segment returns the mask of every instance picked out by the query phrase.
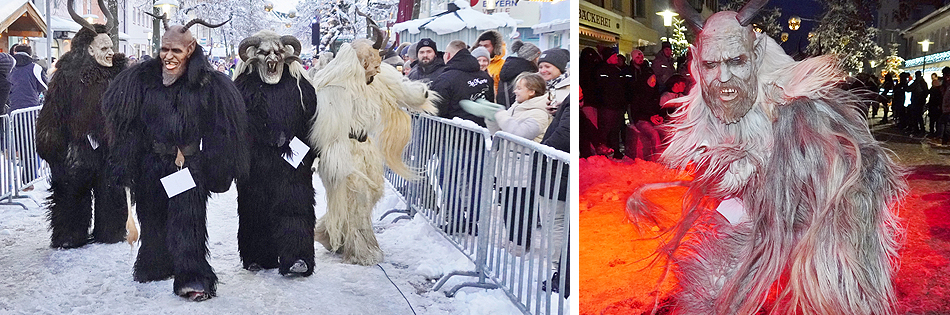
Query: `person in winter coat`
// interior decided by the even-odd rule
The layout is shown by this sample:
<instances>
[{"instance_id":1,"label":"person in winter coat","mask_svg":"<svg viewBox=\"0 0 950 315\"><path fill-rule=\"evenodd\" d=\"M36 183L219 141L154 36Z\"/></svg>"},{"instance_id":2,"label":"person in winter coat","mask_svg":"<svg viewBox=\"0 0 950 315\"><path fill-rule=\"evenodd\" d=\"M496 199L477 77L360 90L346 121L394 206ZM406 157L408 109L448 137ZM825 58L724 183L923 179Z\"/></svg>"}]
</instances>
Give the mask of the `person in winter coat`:
<instances>
[{"instance_id":1,"label":"person in winter coat","mask_svg":"<svg viewBox=\"0 0 950 315\"><path fill-rule=\"evenodd\" d=\"M460 41L454 41L446 48L445 57L446 62L445 71L432 81L430 89L438 93L442 98L436 104L439 117L450 119L457 117L472 121L481 126L485 126L484 119L464 111L458 104L460 100L475 100L483 98L494 102L494 97L492 80L488 73L480 70L477 60L465 48L465 43Z\"/></svg>"},{"instance_id":2,"label":"person in winter coat","mask_svg":"<svg viewBox=\"0 0 950 315\"><path fill-rule=\"evenodd\" d=\"M472 51L479 47L483 47L490 53L488 71L494 82L493 87L493 91L499 91L498 87L500 80L500 76L501 70L506 62L504 57L505 47L505 43L501 34L494 30L488 30L480 34L475 45L472 45Z\"/></svg>"},{"instance_id":3,"label":"person in winter coat","mask_svg":"<svg viewBox=\"0 0 950 315\"><path fill-rule=\"evenodd\" d=\"M940 78L932 80L932 85L929 91L929 97L927 105L927 109L929 118L929 130L930 136L937 136L938 123L942 115L942 104L944 89Z\"/></svg>"},{"instance_id":4,"label":"person in winter coat","mask_svg":"<svg viewBox=\"0 0 950 315\"><path fill-rule=\"evenodd\" d=\"M18 109L32 107L40 105L39 95L46 91L48 79L42 67L33 61L31 47L27 45L16 45L14 56L16 63L10 75L9 79L12 84L9 97L10 111Z\"/></svg>"},{"instance_id":5,"label":"person in winter coat","mask_svg":"<svg viewBox=\"0 0 950 315\"><path fill-rule=\"evenodd\" d=\"M668 42L663 42L660 50L656 55L652 63L652 68L654 73L657 77L657 83L660 85L658 90L665 90L665 82L677 71L674 67L674 61L672 55L672 45Z\"/></svg>"},{"instance_id":6,"label":"person in winter coat","mask_svg":"<svg viewBox=\"0 0 950 315\"><path fill-rule=\"evenodd\" d=\"M549 93L552 97L551 101L552 111L556 111L558 106L565 101L570 91L570 80L567 67L569 60L569 51L558 48L554 48L545 51L540 55L538 63L539 73L546 82Z\"/></svg>"},{"instance_id":7,"label":"person in winter coat","mask_svg":"<svg viewBox=\"0 0 950 315\"><path fill-rule=\"evenodd\" d=\"M513 92L516 77L524 72L529 72L534 73L538 72L537 60L541 53L540 49L536 46L530 43L525 43L521 41L515 41L511 47L511 54L507 59L499 74L500 82L498 85L499 89L496 98L499 104L509 107L515 102L515 96Z\"/></svg>"},{"instance_id":8,"label":"person in winter coat","mask_svg":"<svg viewBox=\"0 0 950 315\"><path fill-rule=\"evenodd\" d=\"M894 106L891 102L893 95L891 95L894 89L895 85L893 76L893 72L888 72L885 76L884 81L881 86L881 90L880 95L886 100L882 102L883 115L880 123L883 124L888 123L888 113L890 109ZM876 115L872 114L872 118Z\"/></svg>"},{"instance_id":9,"label":"person in winter coat","mask_svg":"<svg viewBox=\"0 0 950 315\"><path fill-rule=\"evenodd\" d=\"M10 74L16 62L15 58L9 54L0 52L0 115L6 114L6 107L8 104L9 96L12 84L9 80ZM2 138L1 134L0 138Z\"/></svg>"},{"instance_id":10,"label":"person in winter coat","mask_svg":"<svg viewBox=\"0 0 950 315\"><path fill-rule=\"evenodd\" d=\"M482 106L474 105L470 102L465 102L464 108L481 117L485 117L490 132L504 131L523 138L539 142L543 139L544 134L552 120L551 114L547 111L548 101L546 94L546 83L540 75L535 73L524 73L515 78L515 86L516 102L509 108L505 110L498 104L481 103ZM504 209L509 241L515 242L517 249L511 249L515 253L529 250L531 246L531 235L535 225L534 198L528 195L531 178L531 159L526 157L520 157L518 164L509 166L510 172L505 180L499 180L500 190L501 195L499 201ZM519 214L517 218L513 216L515 212ZM525 203L528 208L521 208ZM523 174L520 178L518 174Z\"/></svg>"},{"instance_id":11,"label":"person in winter coat","mask_svg":"<svg viewBox=\"0 0 950 315\"><path fill-rule=\"evenodd\" d=\"M410 65L412 69L408 75L409 80L429 82L438 77L444 72L446 64L444 62L442 53L438 52L436 44L434 41L428 38L424 38L416 44L416 61Z\"/></svg>"}]
</instances>

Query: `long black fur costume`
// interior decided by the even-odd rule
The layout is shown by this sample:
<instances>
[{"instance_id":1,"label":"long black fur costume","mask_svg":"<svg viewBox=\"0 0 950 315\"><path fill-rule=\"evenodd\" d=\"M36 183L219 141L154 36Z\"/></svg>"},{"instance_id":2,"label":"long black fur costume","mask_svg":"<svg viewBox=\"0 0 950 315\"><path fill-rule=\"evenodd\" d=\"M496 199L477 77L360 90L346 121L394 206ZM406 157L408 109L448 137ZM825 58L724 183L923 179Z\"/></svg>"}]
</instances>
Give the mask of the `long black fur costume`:
<instances>
[{"instance_id":1,"label":"long black fur costume","mask_svg":"<svg viewBox=\"0 0 950 315\"><path fill-rule=\"evenodd\" d=\"M48 217L52 233L51 248L72 248L85 245L90 239L89 228L93 220L93 194L95 198L95 213L92 241L110 243L121 242L125 237L126 206L124 189L115 185L111 178L107 161L109 147L105 140L104 118L100 109L100 100L110 81L126 68L128 59L121 53L114 54L112 67L101 66L86 50L97 35L106 32L106 26L95 23L96 32L83 27L74 37L71 51L65 53L57 64L58 69L52 77L44 104L37 120L36 142L38 154L51 166L51 194L48 198ZM95 150L87 136L99 143Z\"/></svg>"},{"instance_id":2,"label":"long black fur costume","mask_svg":"<svg viewBox=\"0 0 950 315\"><path fill-rule=\"evenodd\" d=\"M207 260L206 202L211 193L228 191L233 179L246 175L248 164L246 140L246 114L243 100L233 84L224 74L214 71L204 55L200 45L195 50L187 62L186 72L171 87L162 85L162 60L153 59L126 70L118 76L103 98L102 106L110 126L111 160L117 180L123 185L131 187L137 200L137 212L141 227L141 244L134 267L134 280L141 282L161 280L174 276L174 292L179 295L186 294L185 288L201 289L209 296L215 296L217 278ZM197 186L169 199L159 179L177 171L175 145L185 151L184 167L189 169Z\"/></svg>"},{"instance_id":3,"label":"long black fur costume","mask_svg":"<svg viewBox=\"0 0 950 315\"><path fill-rule=\"evenodd\" d=\"M314 115L316 108L315 90L306 79L296 80L290 73L289 67L285 66L281 80L273 85L264 83L256 71L246 72L236 78L235 83L242 94L247 107L249 123L250 162L249 175L246 179L237 181L239 222L238 241L240 255L245 269L255 269L254 264L264 269L279 268L281 274L286 275L297 260L303 260L307 265L307 272L300 274L307 277L313 273L314 259L315 194L311 167L316 155L309 149L303 160L295 170L282 156L291 154L289 143L295 137L312 147L309 143L309 121Z\"/></svg>"}]
</instances>

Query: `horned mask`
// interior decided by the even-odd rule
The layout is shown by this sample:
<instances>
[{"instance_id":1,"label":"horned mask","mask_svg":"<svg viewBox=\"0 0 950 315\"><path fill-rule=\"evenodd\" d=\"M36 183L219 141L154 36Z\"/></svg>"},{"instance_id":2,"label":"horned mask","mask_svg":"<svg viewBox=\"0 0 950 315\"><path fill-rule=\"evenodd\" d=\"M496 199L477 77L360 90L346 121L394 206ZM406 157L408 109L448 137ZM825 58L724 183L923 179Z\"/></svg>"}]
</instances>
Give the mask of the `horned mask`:
<instances>
[{"instance_id":1,"label":"horned mask","mask_svg":"<svg viewBox=\"0 0 950 315\"><path fill-rule=\"evenodd\" d=\"M194 19L183 25L177 25L169 26L167 15L157 16L145 13L149 15L162 20L165 31L162 37L160 56L163 66L163 83L166 87L172 84L180 77L184 74L187 62L194 51L197 44L195 39L189 29L192 25L201 24L209 28L216 28L221 26L230 21L231 19L218 24L211 24L199 18Z\"/></svg>"},{"instance_id":2,"label":"horned mask","mask_svg":"<svg viewBox=\"0 0 950 315\"><path fill-rule=\"evenodd\" d=\"M375 35L375 42L363 39L355 41L351 44L355 51L365 70L366 82L368 84L372 83L374 76L379 73L379 68L382 61L382 57L395 47L396 43L386 49L381 50L388 41L389 37L369 16L363 13L357 8L356 13L366 18L368 25L372 28Z\"/></svg>"},{"instance_id":3,"label":"horned mask","mask_svg":"<svg viewBox=\"0 0 950 315\"><path fill-rule=\"evenodd\" d=\"M696 10L682 0L675 0L673 3L676 9L686 20L693 31L698 34L697 46L691 47L693 72L699 76L703 99L715 117L725 124L732 124L737 122L750 111L756 101L758 89L758 71L764 56L766 40L764 34L756 34L751 26L751 22L756 13L766 4L768 0L752 0L737 12L723 11L710 16L705 22Z\"/></svg>"},{"instance_id":4,"label":"horned mask","mask_svg":"<svg viewBox=\"0 0 950 315\"><path fill-rule=\"evenodd\" d=\"M80 30L74 38L74 47L80 48L87 44L86 52L95 59L98 64L105 67L112 67L114 53L112 40L109 34L116 25L116 20L102 0L97 1L104 14L107 21L105 25L99 24L92 24L82 18L73 10L74 4L74 0L67 0L67 10L71 18L82 26ZM80 34L80 32L84 33L91 32L94 36L91 42L85 43L77 43L76 39L87 36L87 34Z\"/></svg>"},{"instance_id":5,"label":"horned mask","mask_svg":"<svg viewBox=\"0 0 950 315\"><path fill-rule=\"evenodd\" d=\"M292 35L281 36L272 31L265 30L257 33L243 40L239 46L239 54L241 59L247 64L256 69L262 80L268 84L276 84L280 81L283 74L285 64L300 63L301 42Z\"/></svg>"}]
</instances>

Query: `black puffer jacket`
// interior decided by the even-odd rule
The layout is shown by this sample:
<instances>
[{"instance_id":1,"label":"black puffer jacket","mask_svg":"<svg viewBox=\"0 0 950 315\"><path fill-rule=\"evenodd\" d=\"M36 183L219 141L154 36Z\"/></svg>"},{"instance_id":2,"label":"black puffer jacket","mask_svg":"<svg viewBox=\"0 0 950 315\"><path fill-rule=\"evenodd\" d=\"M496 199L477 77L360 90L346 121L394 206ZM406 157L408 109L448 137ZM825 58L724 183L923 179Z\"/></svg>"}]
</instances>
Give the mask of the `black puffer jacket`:
<instances>
[{"instance_id":1,"label":"black puffer jacket","mask_svg":"<svg viewBox=\"0 0 950 315\"><path fill-rule=\"evenodd\" d=\"M515 103L515 96L513 92L516 82L513 82L517 76L524 72L530 72L535 73L539 71L537 65L532 62L525 59L513 56L509 56L505 61L505 63L500 71L499 76L500 81L498 87L498 96L497 94L498 103L508 108Z\"/></svg>"},{"instance_id":2,"label":"black puffer jacket","mask_svg":"<svg viewBox=\"0 0 950 315\"><path fill-rule=\"evenodd\" d=\"M442 99L436 105L440 117L451 119L457 117L475 122L482 127L486 126L483 118L471 114L463 110L458 103L464 99L473 101L482 98L494 102L493 80L487 72L481 71L477 59L466 50L460 50L446 65L444 72L431 82L430 89L438 93Z\"/></svg>"}]
</instances>

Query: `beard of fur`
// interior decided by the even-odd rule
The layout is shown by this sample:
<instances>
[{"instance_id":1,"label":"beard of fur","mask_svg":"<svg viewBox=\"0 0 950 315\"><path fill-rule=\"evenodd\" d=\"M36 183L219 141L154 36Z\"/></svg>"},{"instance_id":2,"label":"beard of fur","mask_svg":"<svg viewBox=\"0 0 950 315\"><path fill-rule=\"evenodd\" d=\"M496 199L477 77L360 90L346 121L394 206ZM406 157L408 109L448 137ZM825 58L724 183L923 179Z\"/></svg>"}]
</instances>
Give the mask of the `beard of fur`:
<instances>
[{"instance_id":1,"label":"beard of fur","mask_svg":"<svg viewBox=\"0 0 950 315\"><path fill-rule=\"evenodd\" d=\"M291 75L297 82L297 87L302 108L306 111L306 107L302 102L303 99L302 88L300 84L301 80L309 82L311 81L307 71L300 62L298 58L284 58L284 64L288 67L284 70L289 72ZM239 60L232 75L232 81L235 81L241 75L246 73L250 75L259 75L260 71L257 70L267 68L262 59L257 56L259 55L252 55L246 61ZM261 78L262 82L264 79L262 76Z\"/></svg>"}]
</instances>

